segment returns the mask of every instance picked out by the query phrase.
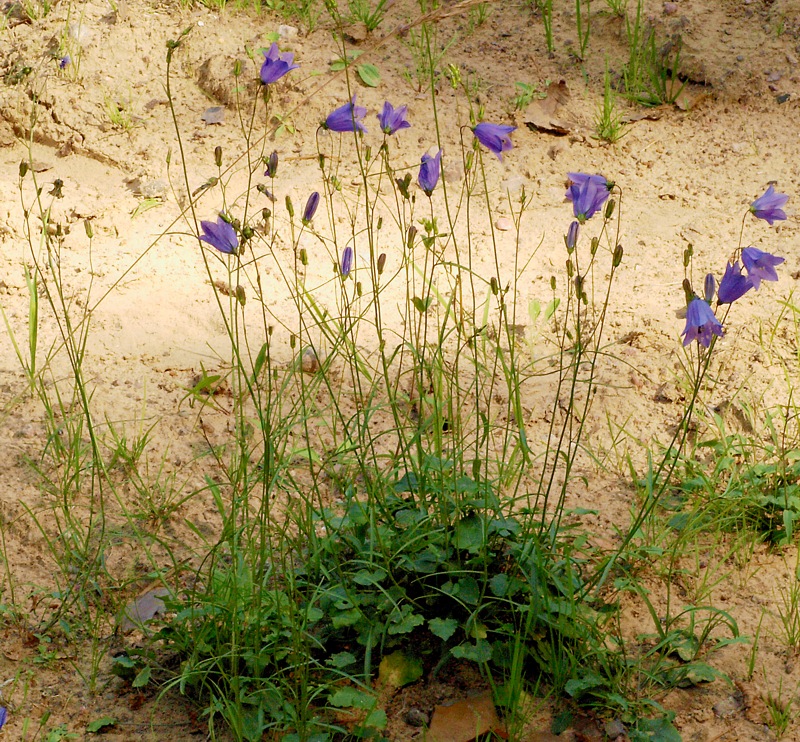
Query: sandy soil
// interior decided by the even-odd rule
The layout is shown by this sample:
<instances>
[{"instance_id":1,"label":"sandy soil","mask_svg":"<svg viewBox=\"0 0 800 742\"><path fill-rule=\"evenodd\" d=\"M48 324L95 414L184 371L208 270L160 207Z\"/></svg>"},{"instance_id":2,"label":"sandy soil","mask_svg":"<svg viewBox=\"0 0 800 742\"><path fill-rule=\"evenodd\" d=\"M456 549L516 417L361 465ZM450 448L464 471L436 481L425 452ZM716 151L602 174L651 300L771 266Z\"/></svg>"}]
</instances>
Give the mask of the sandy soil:
<instances>
[{"instance_id":1,"label":"sandy soil","mask_svg":"<svg viewBox=\"0 0 800 742\"><path fill-rule=\"evenodd\" d=\"M520 250L542 246L520 285L521 297L547 298L550 276L563 270L563 234L571 215L563 200L567 171L601 172L622 187L624 261L609 330L615 356L604 363L588 443L612 473L589 468L590 486L573 491L574 503L600 511L590 523L600 539L625 522L633 495L624 480L623 447L641 465L646 444L666 440L686 401L680 378L681 255L693 243L695 277L721 269L738 240L742 212L772 182L791 196L788 220L773 227L749 219L745 226L752 244L787 257L779 281L737 303L718 351L717 381L704 412L720 411L731 430L747 430L749 409L761 420L765 410L787 402L787 381L797 384L797 338L790 310L800 256L796 210L800 155L800 6L791 0L683 0L646 3L646 15L664 38L682 35L682 67L688 83L679 105L648 110L620 106L632 120L625 137L612 147L591 138L606 58L617 75L624 55L624 23L594 2L588 55L582 64L575 57L574 3L554 1L555 54L547 55L540 21L526 6L491 4L486 22L471 29L468 8L449 6L438 24L440 39L456 38L446 58L475 81L475 96L491 121L517 124L513 149L501 163L486 160L497 219L508 213L502 192L523 184L534 200ZM203 481L195 452L226 434L226 415L191 408L183 399L197 372L218 369L226 339L194 239L180 213L186 196L179 170L175 132L165 92L165 42L191 28L175 58L172 85L192 189L216 174L214 147L222 146L227 164L242 149L232 65L242 59L245 79L254 79L257 67L245 52L262 46L284 21L273 16L129 0L113 7L92 0L82 4L57 4L45 18L18 24L12 12L0 40L0 301L18 338L25 338L28 302L23 266L31 263L18 185L19 162L32 156L41 186L64 182L52 216L67 230L61 268L69 294L80 303L92 276L92 329L85 364L98 420L106 419L128 436L151 428L148 454L155 467L162 452L187 491ZM81 734L87 722L109 713L121 721L109 739L194 739L203 726L185 702L132 692L108 677L109 656L101 659L99 692L92 694L74 668L89 662L83 643L46 646L29 632L46 612L53 571L43 535L31 516L49 507L33 468L47 443L41 406L26 395L26 383L6 333L0 341L0 499L6 551L3 606L13 597L30 613L21 625L10 620L2 630L0 685L12 712L4 735L21 740L26 718L36 727L43 712ZM712 591L714 602L734 615L743 634L760 636L753 680L746 680L749 645L730 646L714 656L713 663L737 682L733 687L720 681L659 700L677 713L676 724L686 740L771 740L762 695L797 696L800 667L781 639L777 597L793 578L796 551L757 548L744 566L728 563L729 574ZM276 109L287 112L294 132L275 135L272 121L265 150L277 149L281 159L281 189L299 205L319 184L315 138L319 121L348 98L345 77L329 70L337 46L324 22L313 34L283 27L281 47L295 52L302 69L277 87ZM402 76L413 60L397 28L419 17L411 2L397 0L379 31L354 43L382 72L378 88L356 87L377 142L375 115L385 99L408 106L413 128L399 135L396 156L412 167L434 142L429 97ZM558 116L570 129L563 137L529 128L530 111L513 112L514 82L534 84L541 90L563 79L570 96ZM456 184L462 175L456 157L465 106L444 81L438 92L447 181ZM162 527L175 542L193 543L188 523L211 535L217 526L210 502L198 499L182 504ZM123 538L108 563L132 580L142 574ZM524 400L531 430L537 430L542 389L530 388ZM632 602L624 617L631 635L645 628L645 611ZM224 123L208 125L202 117L207 108L226 105ZM606 414L625 434L622 448L612 448ZM57 340L57 329L42 315L42 348ZM288 333L279 330L274 347L289 360ZM200 201L200 216L212 216L218 207L211 195ZM502 250L516 249L511 233L497 232ZM114 126L107 111L118 108L125 126ZM94 227L91 250L82 222L88 218ZM73 63L61 71L57 60L68 50ZM243 174L235 169L229 188L235 193ZM68 371L61 356L54 361L55 375ZM800 739L800 727L792 725L785 738ZM32 198L30 176L22 187L25 200ZM114 626L97 629L107 638Z\"/></svg>"}]
</instances>

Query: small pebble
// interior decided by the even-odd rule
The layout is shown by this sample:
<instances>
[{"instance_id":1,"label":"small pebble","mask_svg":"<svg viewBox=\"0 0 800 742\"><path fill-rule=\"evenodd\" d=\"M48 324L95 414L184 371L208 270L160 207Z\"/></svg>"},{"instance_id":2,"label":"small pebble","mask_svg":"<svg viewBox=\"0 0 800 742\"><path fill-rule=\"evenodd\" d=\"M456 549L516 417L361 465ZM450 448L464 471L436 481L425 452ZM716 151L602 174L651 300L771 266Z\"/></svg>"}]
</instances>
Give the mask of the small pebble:
<instances>
[{"instance_id":1,"label":"small pebble","mask_svg":"<svg viewBox=\"0 0 800 742\"><path fill-rule=\"evenodd\" d=\"M678 8L677 4L674 2L665 2L663 6L663 11L665 15L673 15L677 12Z\"/></svg>"},{"instance_id":2,"label":"small pebble","mask_svg":"<svg viewBox=\"0 0 800 742\"><path fill-rule=\"evenodd\" d=\"M320 364L318 356L312 347L306 347L302 353L301 364L302 372L310 374L314 374L318 372L320 368Z\"/></svg>"},{"instance_id":3,"label":"small pebble","mask_svg":"<svg viewBox=\"0 0 800 742\"><path fill-rule=\"evenodd\" d=\"M404 715L404 720L407 725L414 727L425 727L428 723L428 717L423 711L417 708L410 708Z\"/></svg>"},{"instance_id":4,"label":"small pebble","mask_svg":"<svg viewBox=\"0 0 800 742\"><path fill-rule=\"evenodd\" d=\"M285 24L281 24L278 28L278 33L281 40L286 41L291 41L297 38L299 33L299 29L293 26Z\"/></svg>"},{"instance_id":5,"label":"small pebble","mask_svg":"<svg viewBox=\"0 0 800 742\"><path fill-rule=\"evenodd\" d=\"M514 227L513 221L508 217L499 217L495 223L496 228L500 231L511 231Z\"/></svg>"}]
</instances>

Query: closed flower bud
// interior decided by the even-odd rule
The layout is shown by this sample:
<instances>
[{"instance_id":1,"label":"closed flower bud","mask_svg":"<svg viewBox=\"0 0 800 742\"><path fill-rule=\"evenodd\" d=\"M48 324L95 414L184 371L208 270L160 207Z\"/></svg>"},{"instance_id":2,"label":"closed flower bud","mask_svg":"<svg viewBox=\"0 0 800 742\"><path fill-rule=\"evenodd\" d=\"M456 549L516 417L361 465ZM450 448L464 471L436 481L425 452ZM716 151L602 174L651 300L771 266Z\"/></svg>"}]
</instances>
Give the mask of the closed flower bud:
<instances>
[{"instance_id":1,"label":"closed flower bud","mask_svg":"<svg viewBox=\"0 0 800 742\"><path fill-rule=\"evenodd\" d=\"M610 219L614 212L615 206L615 200L610 198L606 205L605 210L605 215L604 213L606 219Z\"/></svg>"},{"instance_id":2,"label":"closed flower bud","mask_svg":"<svg viewBox=\"0 0 800 742\"><path fill-rule=\"evenodd\" d=\"M417 229L413 224L408 228L407 235L407 246L410 251L413 247L415 238L417 234Z\"/></svg>"},{"instance_id":3,"label":"closed flower bud","mask_svg":"<svg viewBox=\"0 0 800 742\"><path fill-rule=\"evenodd\" d=\"M381 253L378 258L377 265L377 271L380 276L383 273L386 261L386 253Z\"/></svg>"},{"instance_id":4,"label":"closed flower bud","mask_svg":"<svg viewBox=\"0 0 800 742\"><path fill-rule=\"evenodd\" d=\"M300 261L303 266L307 266L308 264L308 259L307 252L305 248L301 248L299 252L299 259Z\"/></svg>"},{"instance_id":5,"label":"closed flower bud","mask_svg":"<svg viewBox=\"0 0 800 742\"><path fill-rule=\"evenodd\" d=\"M313 218L317 210L320 199L320 194L315 191L309 197L305 206L302 218L302 222L307 225Z\"/></svg>"},{"instance_id":6,"label":"closed flower bud","mask_svg":"<svg viewBox=\"0 0 800 742\"><path fill-rule=\"evenodd\" d=\"M246 294L245 289L242 285L237 285L235 292L236 298L241 306L245 306L246 302Z\"/></svg>"},{"instance_id":7,"label":"closed flower bud","mask_svg":"<svg viewBox=\"0 0 800 742\"><path fill-rule=\"evenodd\" d=\"M287 211L289 214L290 218L294 218L294 210L290 195L287 195L285 201Z\"/></svg>"},{"instance_id":8,"label":"closed flower bud","mask_svg":"<svg viewBox=\"0 0 800 742\"><path fill-rule=\"evenodd\" d=\"M613 267L617 267L621 264L623 257L623 253L624 253L622 244L618 244L615 248L613 255L612 263Z\"/></svg>"},{"instance_id":9,"label":"closed flower bud","mask_svg":"<svg viewBox=\"0 0 800 742\"><path fill-rule=\"evenodd\" d=\"M278 155L277 151L273 151L266 161L266 167L265 176L270 178L274 178L276 176L278 167Z\"/></svg>"},{"instance_id":10,"label":"closed flower bud","mask_svg":"<svg viewBox=\"0 0 800 742\"><path fill-rule=\"evenodd\" d=\"M27 161L21 161L19 167L19 177L24 178L28 171L29 166Z\"/></svg>"},{"instance_id":11,"label":"closed flower bud","mask_svg":"<svg viewBox=\"0 0 800 742\"><path fill-rule=\"evenodd\" d=\"M84 226L86 234L89 239L93 239L93 228L90 220L85 218L84 222Z\"/></svg>"},{"instance_id":12,"label":"closed flower bud","mask_svg":"<svg viewBox=\"0 0 800 742\"><path fill-rule=\"evenodd\" d=\"M216 164L218 168L222 166L223 148L219 145L215 147L214 154L215 165Z\"/></svg>"},{"instance_id":13,"label":"closed flower bud","mask_svg":"<svg viewBox=\"0 0 800 742\"><path fill-rule=\"evenodd\" d=\"M565 242L568 252L572 252L576 246L579 233L579 225L578 221L573 221L570 225L568 232L565 238Z\"/></svg>"},{"instance_id":14,"label":"closed flower bud","mask_svg":"<svg viewBox=\"0 0 800 742\"><path fill-rule=\"evenodd\" d=\"M490 280L490 286L492 293L495 297L498 293L498 282L495 276L492 276Z\"/></svg>"}]
</instances>

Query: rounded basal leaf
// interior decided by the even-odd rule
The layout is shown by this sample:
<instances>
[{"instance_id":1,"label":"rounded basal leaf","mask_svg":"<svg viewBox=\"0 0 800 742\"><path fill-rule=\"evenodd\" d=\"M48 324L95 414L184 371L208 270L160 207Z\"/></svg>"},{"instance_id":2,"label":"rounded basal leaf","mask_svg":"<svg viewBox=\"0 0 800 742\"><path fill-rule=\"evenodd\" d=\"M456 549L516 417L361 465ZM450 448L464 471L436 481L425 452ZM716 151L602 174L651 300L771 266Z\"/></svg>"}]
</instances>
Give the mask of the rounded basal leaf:
<instances>
[{"instance_id":1,"label":"rounded basal leaf","mask_svg":"<svg viewBox=\"0 0 800 742\"><path fill-rule=\"evenodd\" d=\"M380 82L380 74L378 69L374 64L366 63L357 66L357 72L363 84L369 87L377 87Z\"/></svg>"}]
</instances>

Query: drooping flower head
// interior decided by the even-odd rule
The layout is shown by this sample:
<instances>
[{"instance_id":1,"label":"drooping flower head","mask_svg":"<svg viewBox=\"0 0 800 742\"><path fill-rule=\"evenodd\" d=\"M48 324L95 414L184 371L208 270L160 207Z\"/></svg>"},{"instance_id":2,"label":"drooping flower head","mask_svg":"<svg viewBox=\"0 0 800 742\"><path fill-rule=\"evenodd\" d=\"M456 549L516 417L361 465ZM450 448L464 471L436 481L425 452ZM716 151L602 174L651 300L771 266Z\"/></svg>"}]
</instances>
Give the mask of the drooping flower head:
<instances>
[{"instance_id":1,"label":"drooping flower head","mask_svg":"<svg viewBox=\"0 0 800 742\"><path fill-rule=\"evenodd\" d=\"M261 81L265 86L276 82L292 70L299 68L299 65L293 64L294 57L294 53L280 53L277 43L273 43L268 51L264 52L265 58L260 71L260 77Z\"/></svg>"},{"instance_id":2,"label":"drooping flower head","mask_svg":"<svg viewBox=\"0 0 800 742\"><path fill-rule=\"evenodd\" d=\"M351 246L347 246L343 251L341 259L340 270L342 277L346 278L350 273L352 269L353 259L353 250Z\"/></svg>"},{"instance_id":3,"label":"drooping flower head","mask_svg":"<svg viewBox=\"0 0 800 742\"><path fill-rule=\"evenodd\" d=\"M367 113L366 108L356 105L356 95L353 95L352 100L338 108L331 113L322 125L326 129L331 131L340 133L349 132L357 132L366 133L366 129L363 123L363 120Z\"/></svg>"},{"instance_id":4,"label":"drooping flower head","mask_svg":"<svg viewBox=\"0 0 800 742\"><path fill-rule=\"evenodd\" d=\"M567 201L572 201L571 185L581 186L588 181L592 181L598 185L605 187L608 191L612 191L613 185L604 176L597 174L589 174L578 172L569 172L567 175L570 186L567 190L566 195Z\"/></svg>"},{"instance_id":5,"label":"drooping flower head","mask_svg":"<svg viewBox=\"0 0 800 742\"><path fill-rule=\"evenodd\" d=\"M396 109L387 101L385 101L381 113L377 114L381 130L388 135L392 135L401 129L410 128L411 125L406 118L407 112L407 106L403 105Z\"/></svg>"},{"instance_id":6,"label":"drooping flower head","mask_svg":"<svg viewBox=\"0 0 800 742\"><path fill-rule=\"evenodd\" d=\"M268 50L264 52L264 64L261 65L261 82L265 85L270 85L274 82L278 82L284 75L293 70L300 69L300 64L294 64L294 52L288 52L281 54L277 44L273 42L272 46Z\"/></svg>"},{"instance_id":7,"label":"drooping flower head","mask_svg":"<svg viewBox=\"0 0 800 742\"><path fill-rule=\"evenodd\" d=\"M754 286L753 282L742 274L742 267L738 261L734 263L727 263L725 272L720 282L717 294L718 300L718 304L730 304L742 297L748 291Z\"/></svg>"},{"instance_id":8,"label":"drooping flower head","mask_svg":"<svg viewBox=\"0 0 800 742\"><path fill-rule=\"evenodd\" d=\"M770 185L765 193L751 204L750 211L758 218L763 219L771 225L777 220L785 220L787 217L782 208L788 200L788 195L780 193L776 193L773 185Z\"/></svg>"},{"instance_id":9,"label":"drooping flower head","mask_svg":"<svg viewBox=\"0 0 800 742\"><path fill-rule=\"evenodd\" d=\"M205 221L201 221L201 226L202 233L200 236L201 241L208 243L222 253L231 254L235 254L238 248L239 243L235 228L220 215L216 222Z\"/></svg>"},{"instance_id":10,"label":"drooping flower head","mask_svg":"<svg viewBox=\"0 0 800 742\"><path fill-rule=\"evenodd\" d=\"M742 249L742 261L747 271L749 280L755 289L759 289L761 280L770 281L777 281L778 277L775 267L785 261L785 259L762 251L754 247L750 246Z\"/></svg>"},{"instance_id":11,"label":"drooping flower head","mask_svg":"<svg viewBox=\"0 0 800 742\"><path fill-rule=\"evenodd\" d=\"M310 223L316 212L320 199L320 193L315 191L309 197L306 203L302 217L302 222L306 225Z\"/></svg>"},{"instance_id":12,"label":"drooping flower head","mask_svg":"<svg viewBox=\"0 0 800 742\"><path fill-rule=\"evenodd\" d=\"M439 180L442 152L441 148L434 157L427 153L422 156L421 161L421 165L418 177L418 184L429 197L434 190Z\"/></svg>"},{"instance_id":13,"label":"drooping flower head","mask_svg":"<svg viewBox=\"0 0 800 742\"><path fill-rule=\"evenodd\" d=\"M58 65L61 70L63 70L71 64L71 58L68 53L59 59Z\"/></svg>"},{"instance_id":14,"label":"drooping flower head","mask_svg":"<svg viewBox=\"0 0 800 742\"><path fill-rule=\"evenodd\" d=\"M704 347L708 348L714 335L722 337L724 333L721 322L717 319L709 304L702 299L696 297L689 303L686 313L686 324L682 334L684 338L683 343L685 347L695 340Z\"/></svg>"},{"instance_id":15,"label":"drooping flower head","mask_svg":"<svg viewBox=\"0 0 800 742\"><path fill-rule=\"evenodd\" d=\"M590 178L579 184L570 185L568 200L572 201L574 217L582 224L589 219L602 208L610 193L605 184L601 184Z\"/></svg>"},{"instance_id":16,"label":"drooping flower head","mask_svg":"<svg viewBox=\"0 0 800 742\"><path fill-rule=\"evenodd\" d=\"M478 140L482 144L493 153L497 155L498 159L502 160L502 153L513 148L510 135L517 127L489 123L485 122L481 122L472 129L474 135Z\"/></svg>"}]
</instances>

